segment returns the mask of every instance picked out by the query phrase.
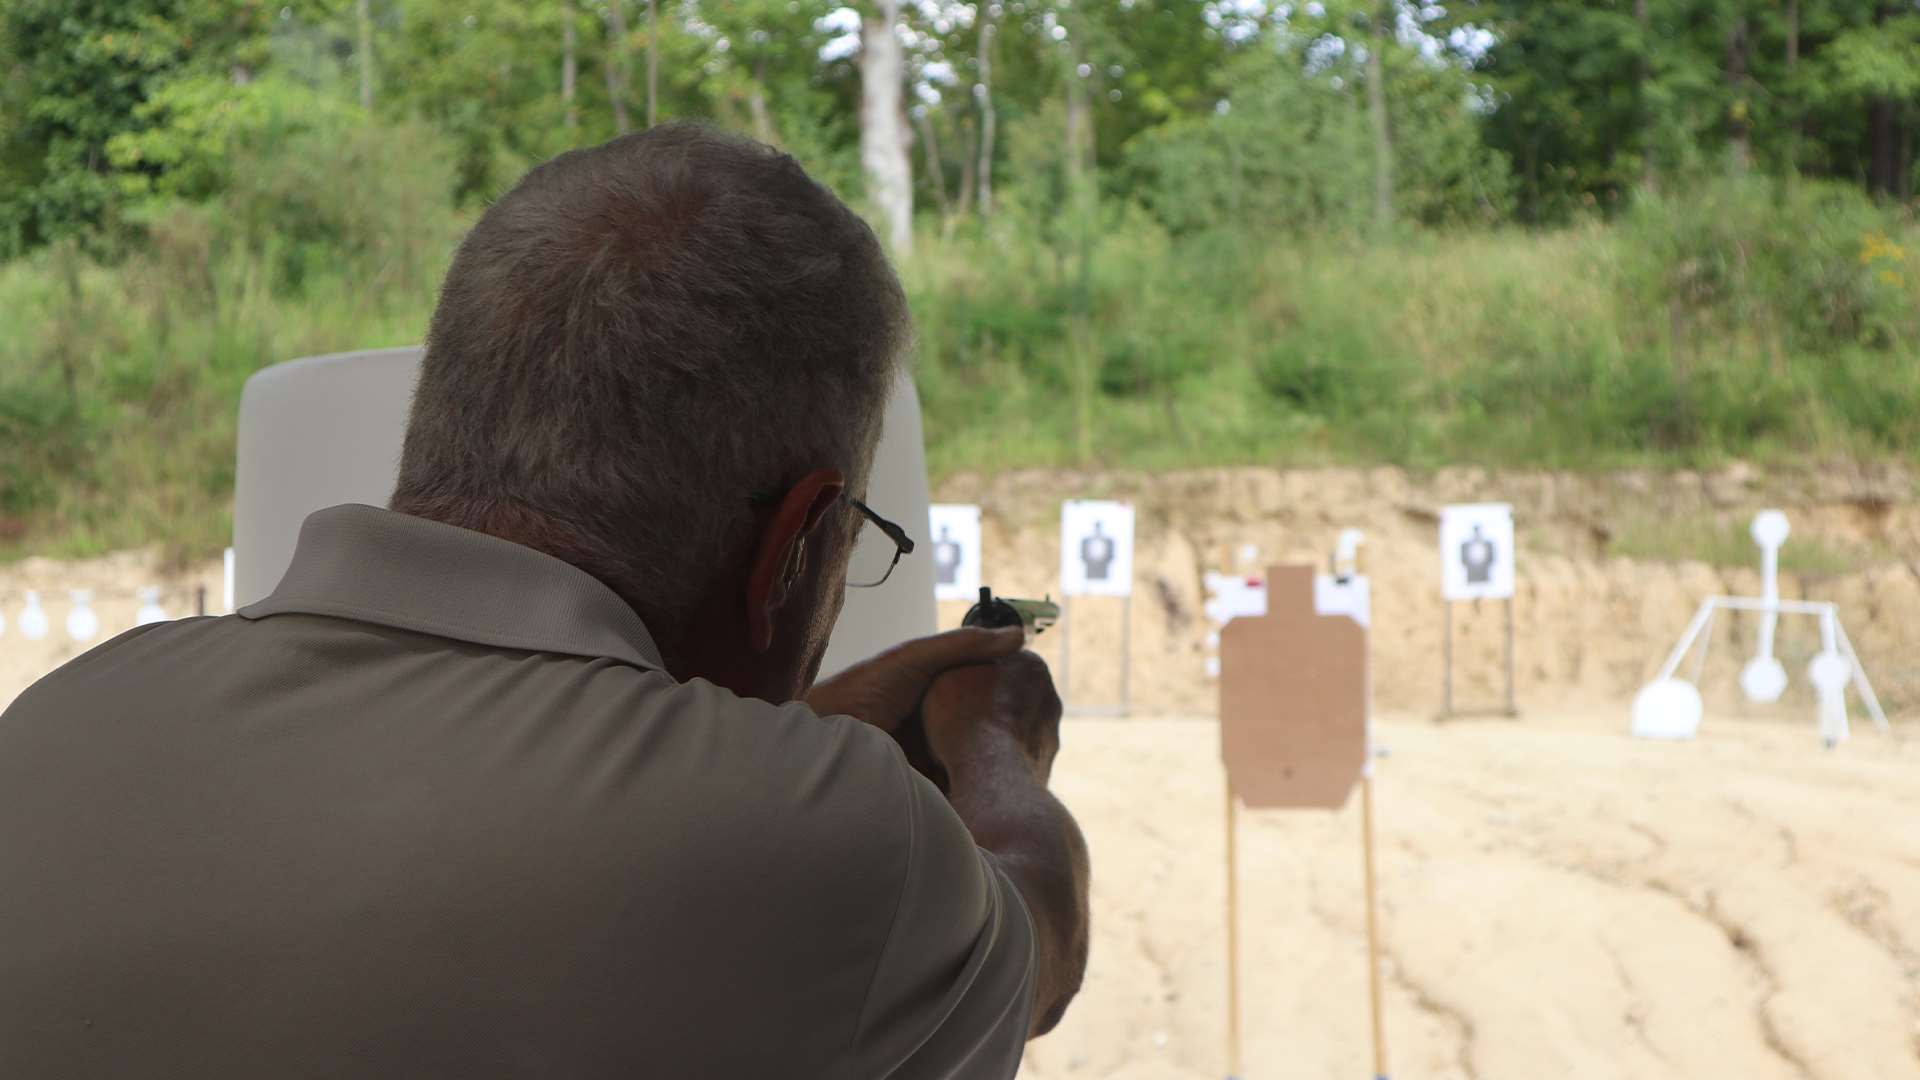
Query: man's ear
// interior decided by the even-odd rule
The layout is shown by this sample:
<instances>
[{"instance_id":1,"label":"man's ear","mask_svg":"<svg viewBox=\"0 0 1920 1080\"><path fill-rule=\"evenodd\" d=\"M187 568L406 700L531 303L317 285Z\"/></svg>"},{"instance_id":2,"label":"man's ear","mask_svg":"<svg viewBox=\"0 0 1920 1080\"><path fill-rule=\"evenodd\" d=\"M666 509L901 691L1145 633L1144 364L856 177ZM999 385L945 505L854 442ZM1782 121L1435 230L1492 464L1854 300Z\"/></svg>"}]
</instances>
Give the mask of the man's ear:
<instances>
[{"instance_id":1,"label":"man's ear","mask_svg":"<svg viewBox=\"0 0 1920 1080\"><path fill-rule=\"evenodd\" d=\"M787 599L806 567L806 542L829 509L841 498L845 487L844 475L834 469L815 469L793 485L775 507L762 529L749 571L745 597L750 646L757 652L765 652L772 647L776 612Z\"/></svg>"}]
</instances>

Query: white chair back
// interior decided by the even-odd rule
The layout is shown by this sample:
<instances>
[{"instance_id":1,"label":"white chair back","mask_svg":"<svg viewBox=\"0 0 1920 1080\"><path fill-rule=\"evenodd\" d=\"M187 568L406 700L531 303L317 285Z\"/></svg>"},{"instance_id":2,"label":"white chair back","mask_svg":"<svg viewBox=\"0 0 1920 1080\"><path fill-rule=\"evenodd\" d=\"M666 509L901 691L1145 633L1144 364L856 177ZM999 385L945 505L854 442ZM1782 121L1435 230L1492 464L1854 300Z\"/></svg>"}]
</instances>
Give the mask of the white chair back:
<instances>
[{"instance_id":1,"label":"white chair back","mask_svg":"<svg viewBox=\"0 0 1920 1080\"><path fill-rule=\"evenodd\" d=\"M247 381L240 406L234 523L235 570L234 603L242 607L270 593L288 566L302 520L314 510L350 501L384 507L392 492L421 349L410 347L309 357L265 368ZM879 589L851 589L822 668L823 676L903 640L933 632L936 622L931 555L927 542L929 496L919 404L911 379L904 376L889 406L867 502L878 512L901 524L920 546ZM866 528L862 543L886 543L876 529Z\"/></svg>"}]
</instances>

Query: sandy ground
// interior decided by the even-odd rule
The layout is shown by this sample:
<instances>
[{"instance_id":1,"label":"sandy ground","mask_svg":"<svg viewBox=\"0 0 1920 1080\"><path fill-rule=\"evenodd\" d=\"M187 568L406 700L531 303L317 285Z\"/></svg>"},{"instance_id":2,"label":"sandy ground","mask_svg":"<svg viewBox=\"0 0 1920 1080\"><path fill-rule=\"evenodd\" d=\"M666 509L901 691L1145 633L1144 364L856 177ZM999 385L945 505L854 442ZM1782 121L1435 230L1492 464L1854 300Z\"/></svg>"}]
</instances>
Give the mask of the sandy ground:
<instances>
[{"instance_id":1,"label":"sandy ground","mask_svg":"<svg viewBox=\"0 0 1920 1080\"><path fill-rule=\"evenodd\" d=\"M1532 707L1523 721L1433 723L1417 716L1383 723L1376 789L1391 1075L1424 1079L1568 1077L1920 1078L1920 732L1899 716L1891 738L1856 717L1856 737L1832 753L1820 750L1809 711L1783 705L1763 719L1717 715L1693 744L1654 744L1625 737L1625 702L1585 713ZM1223 785L1214 720L1069 720L1055 786L1083 823L1093 851L1095 939L1087 986L1060 1029L1032 1046L1024 1078L1221 1078L1224 1059ZM1370 1075L1357 797L1342 812L1244 812L1241 818L1244 1077L1348 1079ZM34 649L0 648L0 705L41 671L80 648L57 633ZM98 604L110 634L132 619L129 601ZM71 577L72 567L46 566L48 578Z\"/></svg>"},{"instance_id":2,"label":"sandy ground","mask_svg":"<svg viewBox=\"0 0 1920 1080\"><path fill-rule=\"evenodd\" d=\"M1615 709L1579 717L1532 717L1529 722L1383 722L1376 792L1391 1075L1404 1078L1920 1078L1920 740L1865 731L1833 753L1821 750L1810 724L1712 718L1692 744L1647 743L1626 737ZM1224 1076L1224 792L1213 721L1070 721L1055 786L1083 823L1093 852L1095 939L1087 986L1059 1030L1031 1046L1023 1078L1196 1078ZM1245 1077L1350 1079L1371 1076L1357 794L1341 812L1242 812L1240 853Z\"/></svg>"}]
</instances>

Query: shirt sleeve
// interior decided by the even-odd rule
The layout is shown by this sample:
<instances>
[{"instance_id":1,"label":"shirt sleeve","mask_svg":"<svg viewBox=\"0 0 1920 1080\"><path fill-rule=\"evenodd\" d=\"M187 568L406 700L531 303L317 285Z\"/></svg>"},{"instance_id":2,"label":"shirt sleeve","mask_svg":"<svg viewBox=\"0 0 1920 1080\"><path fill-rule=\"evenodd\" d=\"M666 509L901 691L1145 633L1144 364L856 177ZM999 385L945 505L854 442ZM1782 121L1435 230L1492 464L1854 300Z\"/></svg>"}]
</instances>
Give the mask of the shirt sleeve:
<instances>
[{"instance_id":1,"label":"shirt sleeve","mask_svg":"<svg viewBox=\"0 0 1920 1080\"><path fill-rule=\"evenodd\" d=\"M993 856L979 848L940 791L896 756L906 786L907 858L898 904L858 1021L848 1077L929 1080L933 1078L1013 1078L1018 1068L1029 1029L1036 978L1033 929L1024 902Z\"/></svg>"}]
</instances>

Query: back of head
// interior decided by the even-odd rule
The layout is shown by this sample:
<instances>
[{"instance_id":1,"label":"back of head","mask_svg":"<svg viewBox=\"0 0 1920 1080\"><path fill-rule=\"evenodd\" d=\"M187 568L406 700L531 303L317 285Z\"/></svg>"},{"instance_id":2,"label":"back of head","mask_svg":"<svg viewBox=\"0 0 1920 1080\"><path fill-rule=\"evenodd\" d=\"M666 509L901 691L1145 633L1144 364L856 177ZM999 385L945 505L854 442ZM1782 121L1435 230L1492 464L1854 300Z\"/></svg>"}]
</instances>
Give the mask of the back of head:
<instances>
[{"instance_id":1,"label":"back of head","mask_svg":"<svg viewBox=\"0 0 1920 1080\"><path fill-rule=\"evenodd\" d=\"M910 332L904 296L871 229L787 156L755 142L694 125L670 124L557 158L536 168L488 210L462 244L441 289L405 441L393 509L512 539L574 563L624 596L658 636L682 633L697 601L751 541L754 494L779 493L811 468L840 468L855 492L863 486L896 370Z\"/></svg>"}]
</instances>

